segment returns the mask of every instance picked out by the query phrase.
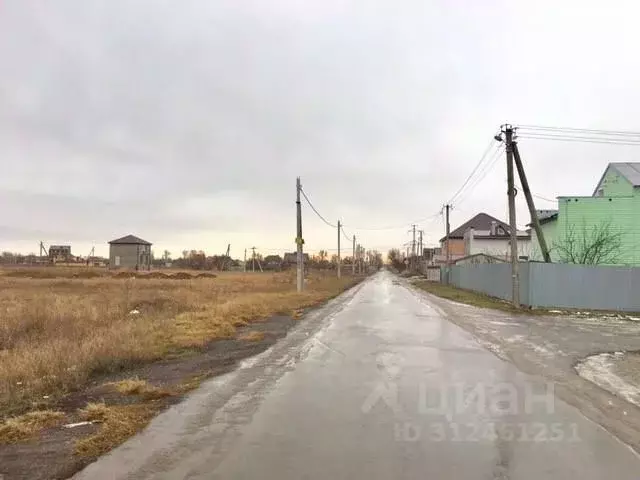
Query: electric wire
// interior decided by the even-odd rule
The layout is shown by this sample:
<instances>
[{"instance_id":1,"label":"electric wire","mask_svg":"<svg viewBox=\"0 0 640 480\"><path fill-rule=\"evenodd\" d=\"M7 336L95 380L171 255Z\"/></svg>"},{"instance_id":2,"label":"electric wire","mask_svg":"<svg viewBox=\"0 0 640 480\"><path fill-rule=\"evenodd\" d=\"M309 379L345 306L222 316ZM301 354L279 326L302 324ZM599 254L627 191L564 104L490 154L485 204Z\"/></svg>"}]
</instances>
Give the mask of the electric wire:
<instances>
[{"instance_id":1,"label":"electric wire","mask_svg":"<svg viewBox=\"0 0 640 480\"><path fill-rule=\"evenodd\" d=\"M353 237L349 237L344 230L344 226L342 224L341 226L341 231L344 237L347 241L352 241Z\"/></svg>"},{"instance_id":2,"label":"electric wire","mask_svg":"<svg viewBox=\"0 0 640 480\"><path fill-rule=\"evenodd\" d=\"M531 195L534 197L539 199L542 200L554 203L556 203L557 200L553 200L533 193Z\"/></svg>"},{"instance_id":3,"label":"electric wire","mask_svg":"<svg viewBox=\"0 0 640 480\"><path fill-rule=\"evenodd\" d=\"M447 203L451 204L456 198L460 194L483 163L485 159L489 153L496 140L492 138L483 153L480 159L475 166L471 172L465 180L460 188L458 189Z\"/></svg>"},{"instance_id":4,"label":"electric wire","mask_svg":"<svg viewBox=\"0 0 640 480\"><path fill-rule=\"evenodd\" d=\"M592 129L569 127L546 126L534 125L516 125L516 131L521 130L547 131L552 132L566 132L601 135L624 136L640 137L640 132L614 130Z\"/></svg>"},{"instance_id":5,"label":"electric wire","mask_svg":"<svg viewBox=\"0 0 640 480\"><path fill-rule=\"evenodd\" d=\"M499 144L496 148L490 160L485 165L475 180L464 193L465 194L457 199L457 206L464 202L468 198L469 194L473 191L478 184L480 184L493 169L497 163L501 155L504 151L504 144Z\"/></svg>"},{"instance_id":6,"label":"electric wire","mask_svg":"<svg viewBox=\"0 0 640 480\"><path fill-rule=\"evenodd\" d=\"M524 135L518 134L518 139L546 140L551 141L576 142L585 143L603 144L620 145L627 145L629 146L640 145L640 141L620 141L612 139L585 138L568 136L533 135L529 134Z\"/></svg>"},{"instance_id":7,"label":"electric wire","mask_svg":"<svg viewBox=\"0 0 640 480\"><path fill-rule=\"evenodd\" d=\"M310 207L313 211L324 223L333 228L337 228L337 225L332 224L323 217L318 211L309 199L308 197L302 188L300 188L300 191Z\"/></svg>"}]
</instances>

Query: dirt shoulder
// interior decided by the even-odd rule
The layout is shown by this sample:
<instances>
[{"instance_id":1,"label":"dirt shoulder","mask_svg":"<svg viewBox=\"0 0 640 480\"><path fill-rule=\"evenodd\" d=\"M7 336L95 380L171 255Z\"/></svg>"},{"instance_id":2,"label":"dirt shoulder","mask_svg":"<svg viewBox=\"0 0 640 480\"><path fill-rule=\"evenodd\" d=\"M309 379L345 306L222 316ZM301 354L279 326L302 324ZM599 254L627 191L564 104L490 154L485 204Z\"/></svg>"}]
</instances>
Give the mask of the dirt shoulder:
<instances>
[{"instance_id":1,"label":"dirt shoulder","mask_svg":"<svg viewBox=\"0 0 640 480\"><path fill-rule=\"evenodd\" d=\"M519 313L474 306L436 296L404 281L405 285L416 295L424 298L450 321L473 334L481 344L501 358L514 364L523 372L538 376L553 384L557 397L579 409L586 417L599 424L640 453L640 408L621 396L613 393L578 375L576 366L590 356L605 353L640 351L640 322L614 316L589 316L567 313L560 315L551 315Z\"/></svg>"},{"instance_id":2,"label":"dirt shoulder","mask_svg":"<svg viewBox=\"0 0 640 480\"><path fill-rule=\"evenodd\" d=\"M215 293L216 280L206 279L188 283L176 288L189 291L195 306L202 292L221 305L165 311L176 315L171 319L163 319L154 311L145 321L158 321L172 333L188 331L189 337L180 337L178 342L167 344L158 358L124 364L111 371L94 370L82 384L71 385L69 391L56 390L49 394L41 390L29 391L28 405L23 397L18 404L4 404L18 413L5 416L0 426L0 479L44 480L67 478L145 427L155 416L168 407L181 401L204 380L233 370L242 360L263 352L282 338L295 326L304 321L306 312L316 309L346 289L358 284L361 278L345 279L339 283L320 277L310 278L307 294L296 299L275 284L282 276L268 277L263 283L241 278L222 284L227 296L250 296L246 301L230 303L220 301L220 292ZM125 309L136 309L140 311L132 321L138 321L146 314L143 300L157 298L158 292L147 295L146 290L125 305ZM223 334L215 335L221 318L232 321L232 330L225 329ZM79 289L78 285L56 284L55 289ZM160 296L171 298L172 290L160 292ZM255 290L249 295L245 294L248 288ZM12 391L4 389L0 391L6 395ZM165 284L155 284L166 289Z\"/></svg>"}]
</instances>

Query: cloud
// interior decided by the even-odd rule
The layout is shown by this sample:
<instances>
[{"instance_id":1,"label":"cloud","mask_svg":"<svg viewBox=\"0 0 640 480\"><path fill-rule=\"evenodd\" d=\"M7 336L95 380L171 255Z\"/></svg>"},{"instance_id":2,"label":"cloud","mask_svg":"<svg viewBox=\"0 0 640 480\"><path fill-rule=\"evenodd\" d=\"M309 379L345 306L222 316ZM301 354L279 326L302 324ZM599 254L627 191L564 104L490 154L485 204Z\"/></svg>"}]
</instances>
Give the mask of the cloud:
<instances>
[{"instance_id":1,"label":"cloud","mask_svg":"<svg viewBox=\"0 0 640 480\"><path fill-rule=\"evenodd\" d=\"M539 2L525 7L500 0L481 3L323 1L319 2L221 0L216 2L143 0L135 2L11 0L4 2L0 25L0 142L4 163L0 184L0 201L12 206L1 221L0 240L10 246L33 243L35 233L79 243L101 242L131 232L170 247L224 249L229 238L246 247L259 241L264 248L291 248L294 231L294 182L297 175L324 215L356 227L400 224L431 216L460 187L499 125L504 121L607 128L634 127L632 113L640 102L633 48L638 35L630 22L637 7L630 3L607 9L595 2ZM529 142L520 145L534 191L547 197L592 189L607 161L635 159L633 150ZM453 213L453 225L480 210L505 218L504 163L500 163ZM305 232L310 247L331 248L336 236L306 209ZM391 246L405 241L405 227L394 231L359 231L364 245ZM442 235L438 217L424 225L432 242ZM525 203L519 201L519 223L527 224Z\"/></svg>"}]
</instances>

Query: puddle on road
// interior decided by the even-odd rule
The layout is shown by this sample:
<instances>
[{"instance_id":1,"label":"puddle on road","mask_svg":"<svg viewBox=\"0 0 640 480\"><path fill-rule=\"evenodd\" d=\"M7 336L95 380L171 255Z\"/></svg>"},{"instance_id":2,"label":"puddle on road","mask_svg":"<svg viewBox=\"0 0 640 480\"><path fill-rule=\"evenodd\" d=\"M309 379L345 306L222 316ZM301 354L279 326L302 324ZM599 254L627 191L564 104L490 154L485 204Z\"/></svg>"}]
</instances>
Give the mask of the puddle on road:
<instances>
[{"instance_id":1,"label":"puddle on road","mask_svg":"<svg viewBox=\"0 0 640 480\"><path fill-rule=\"evenodd\" d=\"M590 356L574 367L579 375L613 394L640 407L640 354L636 353L630 353L617 352L613 353L606 353Z\"/></svg>"}]
</instances>

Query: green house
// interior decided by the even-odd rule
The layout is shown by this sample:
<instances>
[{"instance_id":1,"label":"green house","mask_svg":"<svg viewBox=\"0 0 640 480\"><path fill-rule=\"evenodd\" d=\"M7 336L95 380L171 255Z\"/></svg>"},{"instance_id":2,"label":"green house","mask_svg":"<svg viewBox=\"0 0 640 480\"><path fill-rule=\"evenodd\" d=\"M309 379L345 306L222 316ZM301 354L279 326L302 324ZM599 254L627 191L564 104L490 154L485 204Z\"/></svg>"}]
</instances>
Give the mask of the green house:
<instances>
[{"instance_id":1,"label":"green house","mask_svg":"<svg viewBox=\"0 0 640 480\"><path fill-rule=\"evenodd\" d=\"M607 167L591 196L558 196L558 211L539 211L539 218L546 242L550 249L552 261L566 263L640 265L640 163L610 163ZM532 260L543 260L535 233L532 239L533 250L531 256Z\"/></svg>"}]
</instances>

